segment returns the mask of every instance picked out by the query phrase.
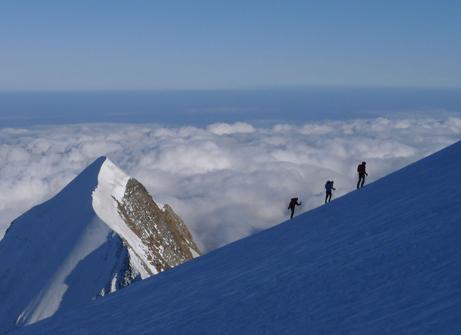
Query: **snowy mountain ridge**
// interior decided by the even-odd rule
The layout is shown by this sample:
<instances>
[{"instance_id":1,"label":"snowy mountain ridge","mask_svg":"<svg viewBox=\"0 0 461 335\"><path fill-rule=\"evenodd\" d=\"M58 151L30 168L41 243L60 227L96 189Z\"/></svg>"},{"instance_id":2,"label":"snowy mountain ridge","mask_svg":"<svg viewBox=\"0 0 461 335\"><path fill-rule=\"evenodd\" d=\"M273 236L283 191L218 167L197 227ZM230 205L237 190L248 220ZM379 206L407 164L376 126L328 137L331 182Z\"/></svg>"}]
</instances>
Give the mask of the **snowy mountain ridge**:
<instances>
[{"instance_id":1,"label":"snowy mountain ridge","mask_svg":"<svg viewBox=\"0 0 461 335\"><path fill-rule=\"evenodd\" d=\"M109 159L105 159L98 175L98 185L92 195L92 204L96 213L114 232L123 237L131 248L129 249L131 261L137 259L139 262L133 262L133 266L143 279L152 274L158 273L157 269L151 264L147 258L147 248L140 240L138 236L128 227L121 217L118 211L118 204L122 202L126 191L126 187L130 177L112 163Z\"/></svg>"},{"instance_id":2,"label":"snowy mountain ridge","mask_svg":"<svg viewBox=\"0 0 461 335\"><path fill-rule=\"evenodd\" d=\"M15 334L60 334L73 335L96 334L297 334L457 334L461 328L461 190L457 181L461 180L461 141L443 150L334 201L267 230L223 247L185 264L133 285L106 298L18 330Z\"/></svg>"},{"instance_id":3,"label":"snowy mountain ridge","mask_svg":"<svg viewBox=\"0 0 461 335\"><path fill-rule=\"evenodd\" d=\"M135 282L168 269L199 255L200 251L183 221L166 205L161 210L140 183L127 175L107 158L101 157L96 160L54 197L46 202L33 208L12 222L0 245L0 334L17 327L33 323L71 308L83 305L100 296L114 292ZM144 213L153 214L146 217ZM136 184L136 192L132 191Z\"/></svg>"}]
</instances>

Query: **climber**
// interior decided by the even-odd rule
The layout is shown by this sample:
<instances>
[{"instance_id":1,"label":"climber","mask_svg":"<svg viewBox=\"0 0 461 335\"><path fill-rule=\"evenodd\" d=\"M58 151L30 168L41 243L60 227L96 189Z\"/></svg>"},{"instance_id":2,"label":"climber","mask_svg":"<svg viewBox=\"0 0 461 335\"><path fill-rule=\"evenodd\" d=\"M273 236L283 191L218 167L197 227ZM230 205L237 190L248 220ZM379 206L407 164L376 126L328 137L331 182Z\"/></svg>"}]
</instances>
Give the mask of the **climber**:
<instances>
[{"instance_id":1,"label":"climber","mask_svg":"<svg viewBox=\"0 0 461 335\"><path fill-rule=\"evenodd\" d=\"M368 175L366 171L366 162L362 162L362 163L358 165L357 170L359 178L357 184L357 189L362 188L364 185L365 180L365 176L369 176Z\"/></svg>"},{"instance_id":2,"label":"climber","mask_svg":"<svg viewBox=\"0 0 461 335\"><path fill-rule=\"evenodd\" d=\"M291 198L288 208L289 209L291 210L291 214L290 219L292 219L294 214L294 211L296 206L299 206L303 203L299 202L298 204L298 199L297 197L295 198Z\"/></svg>"},{"instance_id":3,"label":"climber","mask_svg":"<svg viewBox=\"0 0 461 335\"><path fill-rule=\"evenodd\" d=\"M326 194L325 199L325 204L331 201L332 194L332 190L337 190L332 186L334 185L334 181L332 181L328 180L325 185Z\"/></svg>"}]
</instances>

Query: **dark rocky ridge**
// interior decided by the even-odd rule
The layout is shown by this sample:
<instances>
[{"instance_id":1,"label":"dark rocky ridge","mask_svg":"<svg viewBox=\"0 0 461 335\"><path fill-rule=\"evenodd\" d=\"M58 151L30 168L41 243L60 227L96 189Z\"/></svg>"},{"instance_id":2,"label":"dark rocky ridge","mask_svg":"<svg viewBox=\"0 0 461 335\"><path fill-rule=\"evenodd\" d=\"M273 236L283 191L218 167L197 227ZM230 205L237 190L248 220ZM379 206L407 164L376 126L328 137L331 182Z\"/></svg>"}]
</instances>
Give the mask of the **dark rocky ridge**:
<instances>
[{"instance_id":1,"label":"dark rocky ridge","mask_svg":"<svg viewBox=\"0 0 461 335\"><path fill-rule=\"evenodd\" d=\"M123 198L118 204L118 209L121 216L124 221L128 226L140 239L147 248L147 260L160 272L165 271L193 258L195 251L196 256L201 254L200 250L194 241L192 235L183 221L173 210L170 206L165 205L164 210L159 208L142 184L135 179L131 178L127 183L125 193Z\"/></svg>"}]
</instances>

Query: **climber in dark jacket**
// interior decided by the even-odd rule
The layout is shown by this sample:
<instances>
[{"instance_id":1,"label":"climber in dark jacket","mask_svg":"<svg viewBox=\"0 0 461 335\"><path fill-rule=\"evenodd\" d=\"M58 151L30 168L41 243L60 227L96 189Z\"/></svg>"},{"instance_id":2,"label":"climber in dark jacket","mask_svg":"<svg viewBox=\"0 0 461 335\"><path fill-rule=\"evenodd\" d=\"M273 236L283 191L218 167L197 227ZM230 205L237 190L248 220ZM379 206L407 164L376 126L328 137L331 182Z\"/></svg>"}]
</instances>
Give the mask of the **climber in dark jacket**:
<instances>
[{"instance_id":1,"label":"climber in dark jacket","mask_svg":"<svg viewBox=\"0 0 461 335\"><path fill-rule=\"evenodd\" d=\"M366 162L362 162L362 163L358 165L357 170L359 177L357 184L357 189L362 188L364 185L365 180L365 176L369 176L368 175L366 171Z\"/></svg>"},{"instance_id":2,"label":"climber in dark jacket","mask_svg":"<svg viewBox=\"0 0 461 335\"><path fill-rule=\"evenodd\" d=\"M332 194L332 190L337 190L332 186L334 185L334 181L330 181L328 180L325 185L326 194L325 199L325 204L331 201Z\"/></svg>"},{"instance_id":3,"label":"climber in dark jacket","mask_svg":"<svg viewBox=\"0 0 461 335\"><path fill-rule=\"evenodd\" d=\"M295 198L291 198L288 208L289 209L291 210L291 214L290 219L292 219L294 214L294 211L296 206L299 206L303 203L299 202L298 204L298 199L297 197Z\"/></svg>"}]
</instances>

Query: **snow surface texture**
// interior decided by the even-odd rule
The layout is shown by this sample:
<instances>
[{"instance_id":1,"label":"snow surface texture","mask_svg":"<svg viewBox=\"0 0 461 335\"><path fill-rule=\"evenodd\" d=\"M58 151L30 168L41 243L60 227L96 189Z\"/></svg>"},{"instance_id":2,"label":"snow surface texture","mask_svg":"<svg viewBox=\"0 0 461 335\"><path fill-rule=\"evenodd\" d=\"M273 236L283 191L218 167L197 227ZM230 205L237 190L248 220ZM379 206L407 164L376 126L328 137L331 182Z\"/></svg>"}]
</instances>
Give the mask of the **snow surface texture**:
<instances>
[{"instance_id":1,"label":"snow surface texture","mask_svg":"<svg viewBox=\"0 0 461 335\"><path fill-rule=\"evenodd\" d=\"M101 157L88 167L58 194L50 200L30 210L13 222L0 244L0 334L19 326L30 324L47 317L85 304L99 296L113 292L141 278L145 278L158 272L156 268L148 258L147 252L150 245L144 244L122 219L118 210L118 202L126 202L125 193L130 178L105 157ZM162 223L147 221L139 223L138 228ZM176 240L168 241L174 248ZM188 231L182 222L181 229ZM146 192L146 197L153 201Z\"/></svg>"},{"instance_id":2,"label":"snow surface texture","mask_svg":"<svg viewBox=\"0 0 461 335\"><path fill-rule=\"evenodd\" d=\"M461 118L438 118L430 118L365 119L360 120L313 122L299 124L251 125L247 123L220 123L202 127L165 127L160 125L92 124L25 128L0 128L0 171L0 238L9 223L26 210L54 195L98 156L107 156L131 176L139 180L161 203L169 203L181 217L185 218L202 250L208 251L276 224L288 217L287 202L294 194L303 201L302 211L317 207L323 203L325 180L334 179L337 190L332 197L337 197L354 189L357 163L367 160L371 181L377 179L455 142L461 135Z\"/></svg>"},{"instance_id":3,"label":"snow surface texture","mask_svg":"<svg viewBox=\"0 0 461 335\"><path fill-rule=\"evenodd\" d=\"M461 141L446 149L334 201L263 232L231 244L169 271L140 282L82 309L57 316L20 330L15 334L63 334L72 335L95 334L299 334L456 334L461 328L461 193L458 182L461 178Z\"/></svg>"}]
</instances>

